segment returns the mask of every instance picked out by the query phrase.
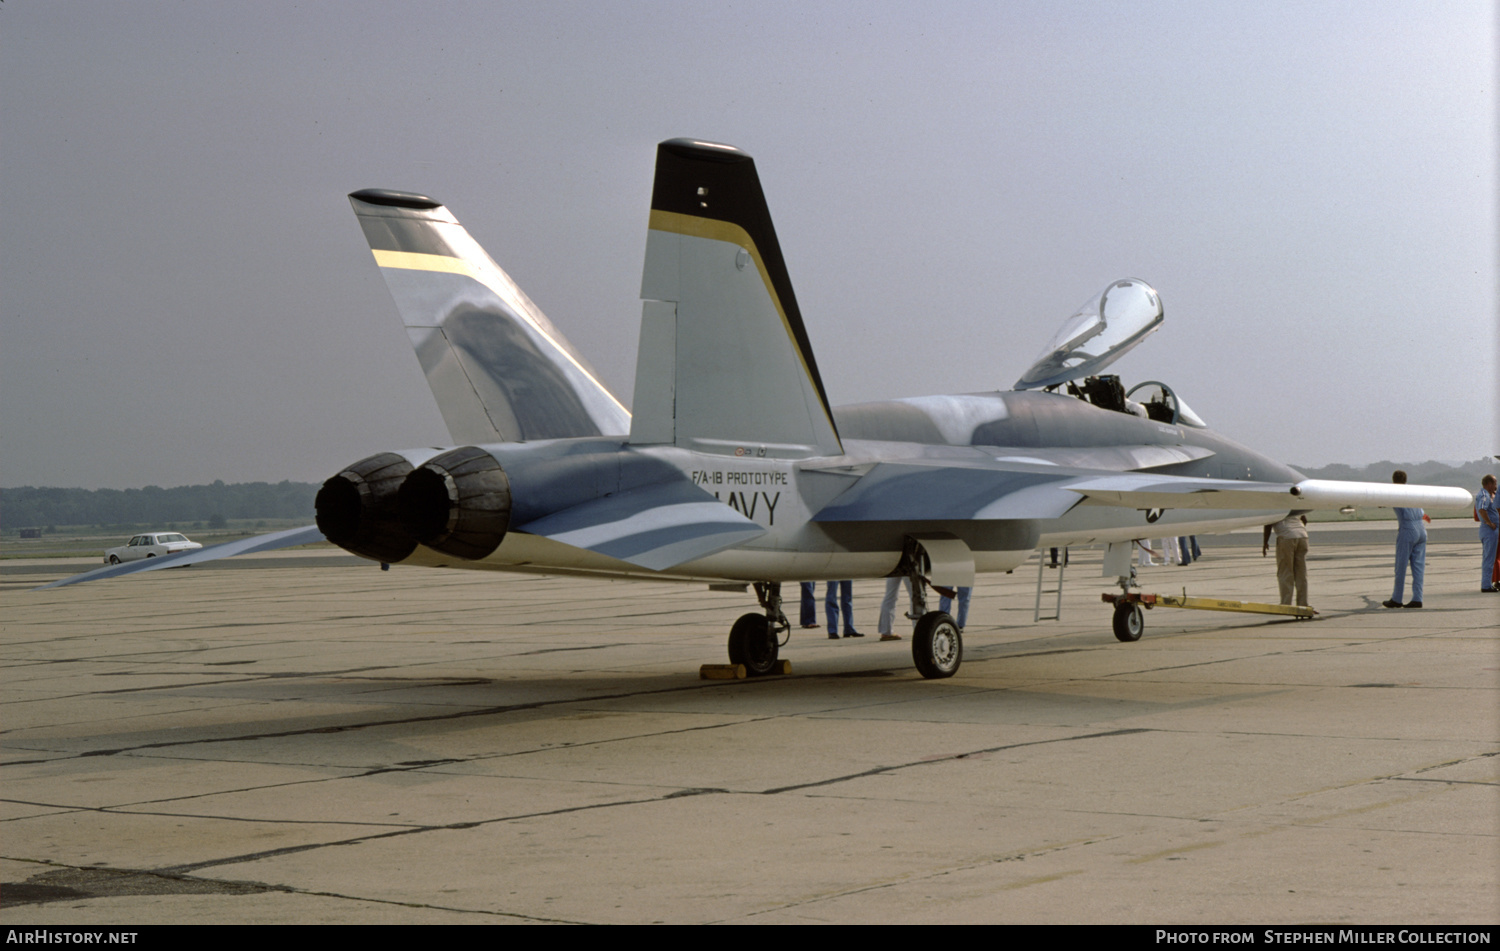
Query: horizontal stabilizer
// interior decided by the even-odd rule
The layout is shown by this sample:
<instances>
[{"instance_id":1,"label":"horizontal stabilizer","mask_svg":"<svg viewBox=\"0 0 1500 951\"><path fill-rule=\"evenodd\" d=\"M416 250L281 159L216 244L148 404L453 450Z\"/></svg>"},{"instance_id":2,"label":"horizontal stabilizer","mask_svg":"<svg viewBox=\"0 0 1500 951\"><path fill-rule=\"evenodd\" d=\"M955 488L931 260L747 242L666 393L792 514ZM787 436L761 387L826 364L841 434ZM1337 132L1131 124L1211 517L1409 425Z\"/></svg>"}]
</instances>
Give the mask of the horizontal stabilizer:
<instances>
[{"instance_id":1,"label":"horizontal stabilizer","mask_svg":"<svg viewBox=\"0 0 1500 951\"><path fill-rule=\"evenodd\" d=\"M683 480L633 489L579 505L523 525L519 530L659 571L706 556L764 534L766 530L705 491Z\"/></svg>"},{"instance_id":2,"label":"horizontal stabilizer","mask_svg":"<svg viewBox=\"0 0 1500 951\"><path fill-rule=\"evenodd\" d=\"M472 444L603 435L623 435L630 430L630 415L573 347L443 205L424 196L368 188L348 196L395 303L454 442Z\"/></svg>"},{"instance_id":3,"label":"horizontal stabilizer","mask_svg":"<svg viewBox=\"0 0 1500 951\"><path fill-rule=\"evenodd\" d=\"M830 522L1057 518L1079 503L1078 495L1065 490L1073 474L1018 468L919 465L906 463L879 463L814 516L814 522Z\"/></svg>"},{"instance_id":4,"label":"horizontal stabilizer","mask_svg":"<svg viewBox=\"0 0 1500 951\"><path fill-rule=\"evenodd\" d=\"M35 591L90 581L102 580L123 575L166 568L182 567L239 555L289 548L324 541L325 538L315 525L255 536L187 552L133 561L118 565L112 565L71 576L39 587Z\"/></svg>"}]
</instances>

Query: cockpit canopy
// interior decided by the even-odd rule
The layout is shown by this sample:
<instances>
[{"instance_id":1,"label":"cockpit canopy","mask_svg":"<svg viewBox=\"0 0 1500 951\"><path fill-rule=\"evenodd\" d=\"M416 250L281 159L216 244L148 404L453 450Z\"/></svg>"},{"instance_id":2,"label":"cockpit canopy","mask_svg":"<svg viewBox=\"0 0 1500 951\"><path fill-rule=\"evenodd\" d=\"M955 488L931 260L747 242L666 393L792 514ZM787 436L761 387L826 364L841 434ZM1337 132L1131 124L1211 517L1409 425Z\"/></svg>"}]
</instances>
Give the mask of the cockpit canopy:
<instances>
[{"instance_id":1,"label":"cockpit canopy","mask_svg":"<svg viewBox=\"0 0 1500 951\"><path fill-rule=\"evenodd\" d=\"M1164 314L1158 293L1145 282L1135 279L1124 279L1114 282L1088 301L1065 323L1034 364L1013 386L1017 390L1056 386L1062 383L1094 375L1134 347L1161 324Z\"/></svg>"},{"instance_id":2,"label":"cockpit canopy","mask_svg":"<svg viewBox=\"0 0 1500 951\"><path fill-rule=\"evenodd\" d=\"M1157 381L1146 381L1133 386L1126 395L1127 411L1134 412L1133 404L1142 406L1148 418L1161 422L1198 428L1207 428L1206 424L1167 384Z\"/></svg>"}]
</instances>

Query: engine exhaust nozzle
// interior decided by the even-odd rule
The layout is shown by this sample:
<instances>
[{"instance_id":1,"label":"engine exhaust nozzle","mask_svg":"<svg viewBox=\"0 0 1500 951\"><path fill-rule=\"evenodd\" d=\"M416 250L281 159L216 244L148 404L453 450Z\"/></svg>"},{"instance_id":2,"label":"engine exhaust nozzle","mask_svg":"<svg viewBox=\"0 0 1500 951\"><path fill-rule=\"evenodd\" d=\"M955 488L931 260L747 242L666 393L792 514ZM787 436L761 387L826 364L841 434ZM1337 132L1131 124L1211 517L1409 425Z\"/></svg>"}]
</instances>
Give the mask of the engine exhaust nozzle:
<instances>
[{"instance_id":1,"label":"engine exhaust nozzle","mask_svg":"<svg viewBox=\"0 0 1500 951\"><path fill-rule=\"evenodd\" d=\"M413 467L404 457L394 453L381 453L357 462L324 482L315 499L316 522L319 529L328 539L346 550L364 557L387 563L402 561L416 549L416 541L400 524L397 507L397 494Z\"/></svg>"},{"instance_id":2,"label":"engine exhaust nozzle","mask_svg":"<svg viewBox=\"0 0 1500 951\"><path fill-rule=\"evenodd\" d=\"M462 447L441 454L412 471L400 486L397 503L400 523L405 532L422 544L443 553L468 560L483 559L498 548L509 527L511 508L510 482L502 467L490 454L476 447Z\"/></svg>"}]
</instances>

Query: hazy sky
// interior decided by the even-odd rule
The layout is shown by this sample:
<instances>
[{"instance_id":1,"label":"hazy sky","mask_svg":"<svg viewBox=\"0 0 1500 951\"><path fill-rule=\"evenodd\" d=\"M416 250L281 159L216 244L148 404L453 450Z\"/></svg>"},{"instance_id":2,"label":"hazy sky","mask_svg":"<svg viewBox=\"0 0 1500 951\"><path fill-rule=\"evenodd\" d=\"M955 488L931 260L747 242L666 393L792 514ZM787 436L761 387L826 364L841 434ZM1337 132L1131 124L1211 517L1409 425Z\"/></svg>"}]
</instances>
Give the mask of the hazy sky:
<instances>
[{"instance_id":1,"label":"hazy sky","mask_svg":"<svg viewBox=\"0 0 1500 951\"><path fill-rule=\"evenodd\" d=\"M1010 387L1073 308L1117 277L1142 277L1160 290L1168 317L1161 331L1115 366L1127 383L1164 379L1217 431L1290 464L1472 458L1500 451L1496 422L1496 9L1490 2L766 3L753 2L199 3L10 0L0 5L0 485L105 486L322 478L375 451L449 442L444 428L344 194L364 186L419 191L445 202L629 403L640 312L638 297L655 143L679 135L729 142L754 154L828 391L835 403Z\"/></svg>"}]
</instances>

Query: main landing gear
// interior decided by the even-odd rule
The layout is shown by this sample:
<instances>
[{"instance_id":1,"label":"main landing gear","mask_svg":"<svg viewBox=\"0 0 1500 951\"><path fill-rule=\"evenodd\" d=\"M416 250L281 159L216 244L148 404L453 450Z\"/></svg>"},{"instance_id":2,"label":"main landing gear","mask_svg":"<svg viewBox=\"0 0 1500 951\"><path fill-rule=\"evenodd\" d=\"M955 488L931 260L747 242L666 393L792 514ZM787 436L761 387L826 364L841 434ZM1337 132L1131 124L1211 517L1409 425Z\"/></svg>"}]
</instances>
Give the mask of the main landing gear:
<instances>
[{"instance_id":1,"label":"main landing gear","mask_svg":"<svg viewBox=\"0 0 1500 951\"><path fill-rule=\"evenodd\" d=\"M729 663L744 665L749 676L762 676L780 671L778 658L782 632L789 636L790 624L781 608L780 584L775 582L754 584L755 590L764 614L749 613L740 617L731 628L728 644Z\"/></svg>"},{"instance_id":2,"label":"main landing gear","mask_svg":"<svg viewBox=\"0 0 1500 951\"><path fill-rule=\"evenodd\" d=\"M929 579L931 559L919 541L912 540L894 574L909 579L910 609L905 616L915 622L912 640L912 654L915 667L925 679L951 678L959 669L963 655L962 631L947 612L926 610L926 588L931 587L950 598L956 595L952 590L934 587ZM784 669L778 658L779 649L790 636L791 625L782 610L781 585L777 582L758 582L754 586L763 613L749 613L740 617L731 628L728 644L730 664L744 665L747 676L759 676L780 672Z\"/></svg>"},{"instance_id":3,"label":"main landing gear","mask_svg":"<svg viewBox=\"0 0 1500 951\"><path fill-rule=\"evenodd\" d=\"M938 679L950 677L957 672L962 660L962 634L952 617L940 610L923 614L918 621L913 634L913 658L916 667L923 677L929 679Z\"/></svg>"},{"instance_id":4,"label":"main landing gear","mask_svg":"<svg viewBox=\"0 0 1500 951\"><path fill-rule=\"evenodd\" d=\"M926 679L941 679L953 676L961 666L963 649L961 631L951 615L941 611L926 610L925 589L930 583L923 568L930 563L920 544L909 545L897 570L898 574L905 574L909 580L910 608L906 616L916 622L913 632L912 651L914 664L920 674ZM942 591L952 598L957 593Z\"/></svg>"}]
</instances>

